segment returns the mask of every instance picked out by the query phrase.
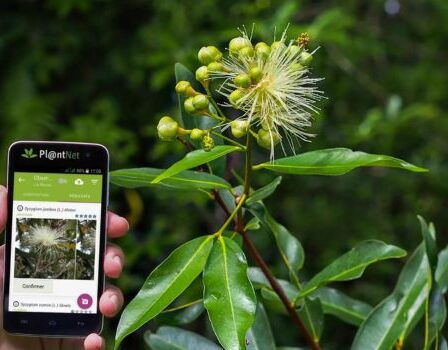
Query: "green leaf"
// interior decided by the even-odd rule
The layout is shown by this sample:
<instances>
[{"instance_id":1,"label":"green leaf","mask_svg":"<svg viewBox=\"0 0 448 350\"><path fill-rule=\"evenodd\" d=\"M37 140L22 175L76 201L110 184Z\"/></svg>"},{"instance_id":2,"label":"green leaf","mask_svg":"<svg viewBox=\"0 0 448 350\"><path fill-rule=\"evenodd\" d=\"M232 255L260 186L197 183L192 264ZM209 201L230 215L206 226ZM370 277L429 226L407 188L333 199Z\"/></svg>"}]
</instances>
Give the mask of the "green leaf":
<instances>
[{"instance_id":1,"label":"green leaf","mask_svg":"<svg viewBox=\"0 0 448 350\"><path fill-rule=\"evenodd\" d=\"M438 265L436 269L435 275L435 279L444 294L445 294L448 288L448 246L440 252L438 256Z\"/></svg>"},{"instance_id":2,"label":"green leaf","mask_svg":"<svg viewBox=\"0 0 448 350\"><path fill-rule=\"evenodd\" d=\"M303 248L298 239L294 236L282 225L275 221L261 202L255 202L248 206L249 211L256 217L271 231L274 237L282 259L289 271L294 277L298 270L302 268L304 261L304 253Z\"/></svg>"},{"instance_id":3,"label":"green leaf","mask_svg":"<svg viewBox=\"0 0 448 350\"><path fill-rule=\"evenodd\" d=\"M398 258L404 257L407 253L402 249L392 245L388 245L383 242L374 240L370 240L362 242L348 252L331 263L309 281L300 292L300 297L304 297L318 288L326 284L337 281L345 281L355 279L361 276L368 265L387 259Z\"/></svg>"},{"instance_id":4,"label":"green leaf","mask_svg":"<svg viewBox=\"0 0 448 350\"><path fill-rule=\"evenodd\" d=\"M277 294L273 290L271 286L268 284L261 287L261 295L263 299L265 306L269 309L276 312L281 314L288 315L288 313L283 303ZM291 303L295 295L297 295L298 291L296 287L288 281L279 279L276 280L282 288Z\"/></svg>"},{"instance_id":5,"label":"green leaf","mask_svg":"<svg viewBox=\"0 0 448 350\"><path fill-rule=\"evenodd\" d=\"M157 183L179 173L184 170L190 169L209 162L216 159L221 157L227 154L242 149L237 146L224 145L220 145L215 147L211 150L207 152L203 150L196 150L189 153L182 159L175 163L154 179L152 183Z\"/></svg>"},{"instance_id":6,"label":"green leaf","mask_svg":"<svg viewBox=\"0 0 448 350\"><path fill-rule=\"evenodd\" d=\"M440 331L441 332L446 320L447 315L447 311L446 302L443 294L441 289L437 285L432 289L429 301L429 323L428 342L427 349L430 349L433 343L436 339Z\"/></svg>"},{"instance_id":7,"label":"green leaf","mask_svg":"<svg viewBox=\"0 0 448 350\"><path fill-rule=\"evenodd\" d=\"M316 342L318 342L321 336L323 330L324 320L322 305L319 299L317 298L313 300L306 298L303 301L303 306L298 310L298 314L307 329L311 334Z\"/></svg>"},{"instance_id":8,"label":"green leaf","mask_svg":"<svg viewBox=\"0 0 448 350\"><path fill-rule=\"evenodd\" d=\"M429 227L424 218L419 215L417 216L421 226L421 230L424 243L427 256L430 263L432 273L434 274L437 266L437 258L438 260L437 252L436 239L435 230L432 222Z\"/></svg>"},{"instance_id":9,"label":"green leaf","mask_svg":"<svg viewBox=\"0 0 448 350\"><path fill-rule=\"evenodd\" d=\"M203 280L204 282L204 304L208 312L213 329L221 345L227 350L232 349L245 349L245 337L246 333L251 326L255 317L256 305L256 297L252 285L247 276L247 263L243 252L239 246L233 241L226 237L220 236L214 245L206 266L204 272Z\"/></svg>"},{"instance_id":10,"label":"green leaf","mask_svg":"<svg viewBox=\"0 0 448 350\"><path fill-rule=\"evenodd\" d=\"M110 172L110 181L114 184L123 187L128 188L149 187L158 185L163 187L167 187L175 189L186 190L205 189L205 190L226 188L224 189L231 189L230 183L219 177L208 173L185 170L156 184L151 183L153 180L164 171L164 169L146 168L134 168L132 169L121 169Z\"/></svg>"},{"instance_id":11,"label":"green leaf","mask_svg":"<svg viewBox=\"0 0 448 350\"><path fill-rule=\"evenodd\" d=\"M254 170L261 169L268 169L276 172L299 175L341 175L359 167L393 167L415 172L424 172L428 170L416 166L399 159L383 155L368 154L363 152L355 152L346 148L335 148L331 149L326 149L309 152L290 157L278 159L273 161L260 164L253 166Z\"/></svg>"},{"instance_id":12,"label":"green leaf","mask_svg":"<svg viewBox=\"0 0 448 350\"><path fill-rule=\"evenodd\" d=\"M203 313L204 309L203 303L201 299L196 302L187 304L189 306L182 307L182 305L171 309L168 309L161 313L157 316L156 320L159 324L170 325L183 325L188 324L194 321Z\"/></svg>"},{"instance_id":13,"label":"green leaf","mask_svg":"<svg viewBox=\"0 0 448 350\"><path fill-rule=\"evenodd\" d=\"M156 316L187 288L202 271L212 248L213 235L199 237L184 244L173 251L149 276L141 289L135 298L127 305L122 314L117 328L115 348L116 350L124 338L131 333L138 329L144 324Z\"/></svg>"},{"instance_id":14,"label":"green leaf","mask_svg":"<svg viewBox=\"0 0 448 350\"><path fill-rule=\"evenodd\" d=\"M157 333L153 333L149 331L145 333L144 338L147 345L153 350L220 350L221 348L208 339L195 333L179 328L167 326L163 326L158 329Z\"/></svg>"},{"instance_id":15,"label":"green leaf","mask_svg":"<svg viewBox=\"0 0 448 350\"><path fill-rule=\"evenodd\" d=\"M250 194L249 198L246 200L246 204L248 204L262 200L270 196L276 189L281 182L282 178L280 175L279 177L275 178L272 182L267 185L263 187L258 189Z\"/></svg>"},{"instance_id":16,"label":"green leaf","mask_svg":"<svg viewBox=\"0 0 448 350\"><path fill-rule=\"evenodd\" d=\"M260 229L260 222L258 218L254 217L252 217L246 225L244 229L246 231L254 231Z\"/></svg>"},{"instance_id":17,"label":"green leaf","mask_svg":"<svg viewBox=\"0 0 448 350\"><path fill-rule=\"evenodd\" d=\"M276 350L274 338L272 332L268 318L263 305L261 302L258 302L254 321L251 328L249 330L246 335L247 350Z\"/></svg>"},{"instance_id":18,"label":"green leaf","mask_svg":"<svg viewBox=\"0 0 448 350\"><path fill-rule=\"evenodd\" d=\"M352 350L387 350L391 349L405 329L408 317L408 313L413 309L419 309L415 302L419 300L424 303L425 299L421 297L422 292L429 289L430 277L430 269L427 257L425 253L424 245L420 245L405 265L401 273L394 291L372 310L368 317L363 323L358 331L352 346Z\"/></svg>"},{"instance_id":19,"label":"green leaf","mask_svg":"<svg viewBox=\"0 0 448 350\"><path fill-rule=\"evenodd\" d=\"M350 297L338 290L333 288L323 287L317 290L309 296L311 299L318 298L321 302L324 314L330 314L352 325L358 326L365 320L372 309L372 307L366 303Z\"/></svg>"}]
</instances>

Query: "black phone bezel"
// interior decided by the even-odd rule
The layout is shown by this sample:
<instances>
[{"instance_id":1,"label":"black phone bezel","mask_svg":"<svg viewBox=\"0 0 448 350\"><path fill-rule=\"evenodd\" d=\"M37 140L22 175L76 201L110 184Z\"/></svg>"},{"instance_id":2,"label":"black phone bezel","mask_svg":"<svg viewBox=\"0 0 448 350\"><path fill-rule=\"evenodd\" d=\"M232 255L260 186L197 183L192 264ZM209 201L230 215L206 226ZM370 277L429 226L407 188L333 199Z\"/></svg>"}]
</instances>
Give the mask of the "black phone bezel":
<instances>
[{"instance_id":1,"label":"black phone bezel","mask_svg":"<svg viewBox=\"0 0 448 350\"><path fill-rule=\"evenodd\" d=\"M22 141L11 144L8 154L8 214L5 235L5 264L3 310L3 327L9 334L50 337L83 337L93 332L100 333L103 325L103 317L99 311L99 301L104 289L104 271L103 264L106 238L107 220L108 194L109 153L105 147L99 144L63 142ZM14 187L14 172L64 173L67 168L81 169L85 168L100 169L103 179L101 210L99 268L97 307L96 313L87 314L69 313L15 312L8 311L10 268L12 229L12 211ZM37 155L41 149L58 152L69 151L79 153L79 159L51 159L37 157L28 159L21 156L25 148L32 148Z\"/></svg>"}]
</instances>

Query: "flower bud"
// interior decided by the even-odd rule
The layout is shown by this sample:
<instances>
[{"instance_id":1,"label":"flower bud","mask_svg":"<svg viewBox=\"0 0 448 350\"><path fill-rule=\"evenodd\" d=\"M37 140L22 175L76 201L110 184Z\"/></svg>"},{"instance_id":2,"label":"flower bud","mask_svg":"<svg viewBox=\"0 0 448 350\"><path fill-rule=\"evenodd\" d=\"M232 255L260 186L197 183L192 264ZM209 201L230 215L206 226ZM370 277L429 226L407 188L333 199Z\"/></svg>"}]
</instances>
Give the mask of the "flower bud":
<instances>
[{"instance_id":1,"label":"flower bud","mask_svg":"<svg viewBox=\"0 0 448 350\"><path fill-rule=\"evenodd\" d=\"M196 71L196 75L195 73L196 78L199 82L204 83L209 77L208 70L207 66L200 66Z\"/></svg>"},{"instance_id":2,"label":"flower bud","mask_svg":"<svg viewBox=\"0 0 448 350\"><path fill-rule=\"evenodd\" d=\"M229 100L232 105L236 107L241 99L245 96L244 91L237 89L238 90L234 90L229 96Z\"/></svg>"},{"instance_id":3,"label":"flower bud","mask_svg":"<svg viewBox=\"0 0 448 350\"><path fill-rule=\"evenodd\" d=\"M250 74L249 72L250 77L253 82L257 83L261 80L263 76L263 72L262 72L261 68L257 67L254 67L250 69Z\"/></svg>"},{"instance_id":4,"label":"flower bud","mask_svg":"<svg viewBox=\"0 0 448 350\"><path fill-rule=\"evenodd\" d=\"M257 137L257 141L258 145L262 147L270 150L272 148L280 142L280 138L278 134L272 131L269 131L262 128L258 132Z\"/></svg>"},{"instance_id":5,"label":"flower bud","mask_svg":"<svg viewBox=\"0 0 448 350\"><path fill-rule=\"evenodd\" d=\"M243 48L239 51L239 56L247 58L252 57L255 55L255 52L252 46L248 46Z\"/></svg>"},{"instance_id":6,"label":"flower bud","mask_svg":"<svg viewBox=\"0 0 448 350\"><path fill-rule=\"evenodd\" d=\"M303 51L300 56L299 59L299 61L302 65L307 66L311 63L313 59L313 55L305 51Z\"/></svg>"},{"instance_id":7,"label":"flower bud","mask_svg":"<svg viewBox=\"0 0 448 350\"><path fill-rule=\"evenodd\" d=\"M170 117L169 116L165 116L160 119L160 120L157 127L158 135L161 140L166 141L170 141L175 139L177 135L178 129L179 127L177 122Z\"/></svg>"},{"instance_id":8,"label":"flower bud","mask_svg":"<svg viewBox=\"0 0 448 350\"><path fill-rule=\"evenodd\" d=\"M195 128L191 130L190 137L193 140L201 140L203 137L205 133L205 131L197 128Z\"/></svg>"},{"instance_id":9,"label":"flower bud","mask_svg":"<svg viewBox=\"0 0 448 350\"><path fill-rule=\"evenodd\" d=\"M208 71L213 72L219 72L224 70L224 67L222 63L218 62L211 62L211 63L207 65Z\"/></svg>"},{"instance_id":10,"label":"flower bud","mask_svg":"<svg viewBox=\"0 0 448 350\"><path fill-rule=\"evenodd\" d=\"M284 49L286 48L286 46L283 41L276 41L271 44L271 50Z\"/></svg>"},{"instance_id":11,"label":"flower bud","mask_svg":"<svg viewBox=\"0 0 448 350\"><path fill-rule=\"evenodd\" d=\"M190 82L186 81L179 81L176 85L175 89L178 94L183 94L185 95L187 89L191 87L191 86Z\"/></svg>"},{"instance_id":12,"label":"flower bud","mask_svg":"<svg viewBox=\"0 0 448 350\"><path fill-rule=\"evenodd\" d=\"M193 114L196 112L196 109L193 104L193 97L188 97L184 102L184 108L188 113Z\"/></svg>"},{"instance_id":13,"label":"flower bud","mask_svg":"<svg viewBox=\"0 0 448 350\"><path fill-rule=\"evenodd\" d=\"M240 138L246 135L248 131L249 127L249 122L246 120L235 120L230 123L232 136L233 135L236 138Z\"/></svg>"},{"instance_id":14,"label":"flower bud","mask_svg":"<svg viewBox=\"0 0 448 350\"><path fill-rule=\"evenodd\" d=\"M231 54L236 54L242 49L246 47L252 47L252 45L249 39L242 37L235 37L237 38L233 38L229 43L229 50Z\"/></svg>"},{"instance_id":15,"label":"flower bud","mask_svg":"<svg viewBox=\"0 0 448 350\"><path fill-rule=\"evenodd\" d=\"M293 63L290 65L290 69L293 71L300 71L304 69L305 68L302 64L298 63Z\"/></svg>"},{"instance_id":16,"label":"flower bud","mask_svg":"<svg viewBox=\"0 0 448 350\"><path fill-rule=\"evenodd\" d=\"M202 146L204 150L205 151L207 152L214 148L214 139L209 135L205 135L202 140Z\"/></svg>"},{"instance_id":17,"label":"flower bud","mask_svg":"<svg viewBox=\"0 0 448 350\"><path fill-rule=\"evenodd\" d=\"M201 63L205 65L207 65L211 63L211 62L218 61L222 59L222 54L219 49L218 49L214 46L206 46L208 47L203 47L199 50L198 54L198 58Z\"/></svg>"},{"instance_id":18,"label":"flower bud","mask_svg":"<svg viewBox=\"0 0 448 350\"><path fill-rule=\"evenodd\" d=\"M204 110L208 108L209 102L208 97L205 95L201 94L192 98L192 103L195 109L198 110Z\"/></svg>"},{"instance_id":19,"label":"flower bud","mask_svg":"<svg viewBox=\"0 0 448 350\"><path fill-rule=\"evenodd\" d=\"M290 45L287 49L287 51L288 55L293 56L298 56L302 50L303 49L298 46L294 45Z\"/></svg>"},{"instance_id":20,"label":"flower bud","mask_svg":"<svg viewBox=\"0 0 448 350\"><path fill-rule=\"evenodd\" d=\"M255 45L255 49L256 53L259 57L266 58L268 57L270 52L270 48L267 44L263 42L260 42Z\"/></svg>"},{"instance_id":21,"label":"flower bud","mask_svg":"<svg viewBox=\"0 0 448 350\"><path fill-rule=\"evenodd\" d=\"M250 86L251 84L251 77L247 74L240 74L234 78L234 83L239 87L246 88Z\"/></svg>"}]
</instances>

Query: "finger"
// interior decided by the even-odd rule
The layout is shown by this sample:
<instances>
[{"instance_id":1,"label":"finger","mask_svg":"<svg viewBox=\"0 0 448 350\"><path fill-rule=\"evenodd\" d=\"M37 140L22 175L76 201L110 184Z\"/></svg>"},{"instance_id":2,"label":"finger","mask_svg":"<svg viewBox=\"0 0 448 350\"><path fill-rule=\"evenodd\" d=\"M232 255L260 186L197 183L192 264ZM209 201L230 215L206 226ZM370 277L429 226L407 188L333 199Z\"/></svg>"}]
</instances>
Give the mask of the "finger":
<instances>
[{"instance_id":1,"label":"finger","mask_svg":"<svg viewBox=\"0 0 448 350\"><path fill-rule=\"evenodd\" d=\"M113 278L118 278L123 270L124 260L124 254L121 248L113 244L109 243L106 250L104 261L104 271L107 276Z\"/></svg>"},{"instance_id":2,"label":"finger","mask_svg":"<svg viewBox=\"0 0 448 350\"><path fill-rule=\"evenodd\" d=\"M7 213L7 190L4 186L0 185L0 233L4 228L6 223Z\"/></svg>"},{"instance_id":3,"label":"finger","mask_svg":"<svg viewBox=\"0 0 448 350\"><path fill-rule=\"evenodd\" d=\"M121 290L113 286L109 286L102 295L100 299L99 307L100 311L104 316L109 317L113 317L119 312L123 305L124 299Z\"/></svg>"},{"instance_id":4,"label":"finger","mask_svg":"<svg viewBox=\"0 0 448 350\"><path fill-rule=\"evenodd\" d=\"M100 350L105 349L105 342L103 338L96 334L89 334L91 335L87 336L84 342L84 349L87 350Z\"/></svg>"},{"instance_id":5,"label":"finger","mask_svg":"<svg viewBox=\"0 0 448 350\"><path fill-rule=\"evenodd\" d=\"M126 219L112 212L108 212L108 219L107 217L108 223L108 236L111 238L121 237L121 236L125 235L129 228L129 225Z\"/></svg>"}]
</instances>

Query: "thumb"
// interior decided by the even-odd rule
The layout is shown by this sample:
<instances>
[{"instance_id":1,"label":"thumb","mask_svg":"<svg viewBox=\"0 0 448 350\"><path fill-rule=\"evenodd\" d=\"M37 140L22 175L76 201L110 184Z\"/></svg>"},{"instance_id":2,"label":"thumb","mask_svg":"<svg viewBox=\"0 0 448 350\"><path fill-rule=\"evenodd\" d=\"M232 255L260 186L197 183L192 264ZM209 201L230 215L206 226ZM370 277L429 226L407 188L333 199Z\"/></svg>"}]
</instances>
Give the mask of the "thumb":
<instances>
[{"instance_id":1,"label":"thumb","mask_svg":"<svg viewBox=\"0 0 448 350\"><path fill-rule=\"evenodd\" d=\"M7 190L4 186L0 185L0 233L4 228L6 223L7 215Z\"/></svg>"}]
</instances>

